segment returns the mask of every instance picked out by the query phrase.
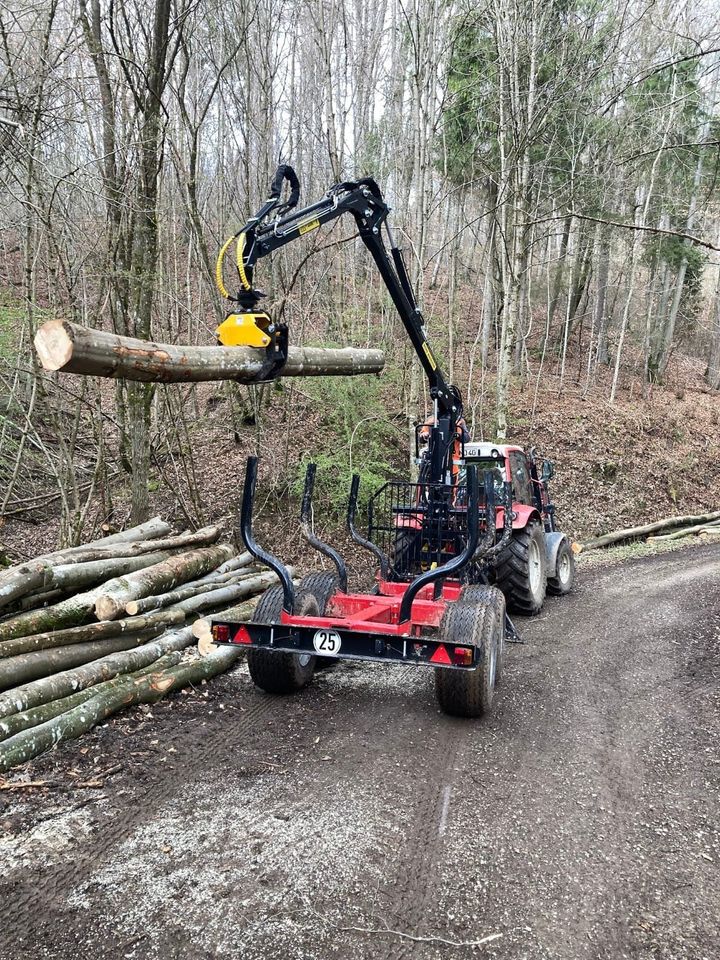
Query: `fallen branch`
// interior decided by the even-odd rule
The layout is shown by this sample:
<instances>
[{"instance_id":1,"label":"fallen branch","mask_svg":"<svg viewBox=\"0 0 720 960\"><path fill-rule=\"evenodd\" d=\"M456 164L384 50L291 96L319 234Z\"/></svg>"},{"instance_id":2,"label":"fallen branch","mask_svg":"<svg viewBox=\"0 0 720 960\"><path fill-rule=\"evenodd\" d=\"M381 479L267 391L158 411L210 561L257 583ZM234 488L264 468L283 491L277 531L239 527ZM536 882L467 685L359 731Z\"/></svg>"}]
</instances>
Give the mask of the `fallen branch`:
<instances>
[{"instance_id":1,"label":"fallen branch","mask_svg":"<svg viewBox=\"0 0 720 960\"><path fill-rule=\"evenodd\" d=\"M656 531L694 524L706 523L720 518L720 511L715 511L704 515L692 515L667 518L647 525L615 531L589 541L581 546L583 552L634 539L638 539Z\"/></svg>"},{"instance_id":2,"label":"fallen branch","mask_svg":"<svg viewBox=\"0 0 720 960\"><path fill-rule=\"evenodd\" d=\"M152 382L193 382L229 380L250 384L261 371L265 360L264 350L243 347L201 346L180 346L155 343L82 327L64 320L50 320L39 329L33 341L44 370ZM309 376L352 375L382 372L385 357L381 350L348 348L339 349L290 347L287 360L282 372L282 376Z\"/></svg>"}]
</instances>

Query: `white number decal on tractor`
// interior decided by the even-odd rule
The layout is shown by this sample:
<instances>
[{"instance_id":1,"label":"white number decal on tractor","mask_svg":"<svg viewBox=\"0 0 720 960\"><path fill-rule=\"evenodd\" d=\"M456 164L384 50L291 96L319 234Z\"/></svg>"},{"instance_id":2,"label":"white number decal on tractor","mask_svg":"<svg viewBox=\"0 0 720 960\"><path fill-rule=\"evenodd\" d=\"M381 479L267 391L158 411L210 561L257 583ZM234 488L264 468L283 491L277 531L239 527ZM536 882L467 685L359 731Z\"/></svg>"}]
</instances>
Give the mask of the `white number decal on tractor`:
<instances>
[{"instance_id":1,"label":"white number decal on tractor","mask_svg":"<svg viewBox=\"0 0 720 960\"><path fill-rule=\"evenodd\" d=\"M313 644L316 651L320 654L328 656L338 655L341 647L341 638L339 634L333 630L321 629L315 632L313 639Z\"/></svg>"}]
</instances>

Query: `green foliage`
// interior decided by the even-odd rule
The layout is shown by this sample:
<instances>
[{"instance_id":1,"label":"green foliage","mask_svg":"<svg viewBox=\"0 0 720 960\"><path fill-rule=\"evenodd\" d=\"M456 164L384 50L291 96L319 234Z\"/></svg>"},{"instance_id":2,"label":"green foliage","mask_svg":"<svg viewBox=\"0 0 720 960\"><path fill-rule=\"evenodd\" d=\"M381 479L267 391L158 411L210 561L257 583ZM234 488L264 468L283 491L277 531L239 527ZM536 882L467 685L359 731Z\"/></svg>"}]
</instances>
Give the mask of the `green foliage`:
<instances>
[{"instance_id":1,"label":"green foliage","mask_svg":"<svg viewBox=\"0 0 720 960\"><path fill-rule=\"evenodd\" d=\"M381 395L381 382L372 378L338 379L328 378L313 384L313 394L320 421L309 428L307 451L298 465L290 488L299 499L302 495L307 464L313 461L318 466L313 500L315 508L330 519L342 520L345 514L352 475L356 472L360 477L359 509L363 510L374 490L393 474L392 453L402 429L392 420L392 411L388 411Z\"/></svg>"}]
</instances>

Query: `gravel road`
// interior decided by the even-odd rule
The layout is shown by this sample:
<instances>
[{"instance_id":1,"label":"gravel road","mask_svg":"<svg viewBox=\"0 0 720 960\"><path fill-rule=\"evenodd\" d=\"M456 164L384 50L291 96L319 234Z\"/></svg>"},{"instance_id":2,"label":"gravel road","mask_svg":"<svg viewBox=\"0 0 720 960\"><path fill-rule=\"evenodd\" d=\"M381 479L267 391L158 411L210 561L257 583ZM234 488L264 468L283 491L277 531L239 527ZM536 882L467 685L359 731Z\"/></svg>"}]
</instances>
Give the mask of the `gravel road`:
<instances>
[{"instance_id":1,"label":"gravel road","mask_svg":"<svg viewBox=\"0 0 720 960\"><path fill-rule=\"evenodd\" d=\"M69 744L23 771L47 786L0 792L0 958L97 958L290 960L493 959L718 960L720 945L720 547L709 546L584 572L572 596L549 601L541 617L520 624L527 643L510 647L502 691L491 719L459 722L438 713L427 669L341 666L318 675L312 687L295 698L274 699L254 690L244 667L200 690L116 719L79 743Z\"/></svg>"}]
</instances>

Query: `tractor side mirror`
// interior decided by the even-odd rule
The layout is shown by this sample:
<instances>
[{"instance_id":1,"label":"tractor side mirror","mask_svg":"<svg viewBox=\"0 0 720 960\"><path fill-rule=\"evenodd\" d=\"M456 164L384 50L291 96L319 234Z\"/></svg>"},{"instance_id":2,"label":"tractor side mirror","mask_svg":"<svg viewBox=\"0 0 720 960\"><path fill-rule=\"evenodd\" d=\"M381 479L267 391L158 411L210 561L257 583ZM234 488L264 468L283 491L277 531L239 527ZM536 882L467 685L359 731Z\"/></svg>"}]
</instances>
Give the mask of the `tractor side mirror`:
<instances>
[{"instance_id":1,"label":"tractor side mirror","mask_svg":"<svg viewBox=\"0 0 720 960\"><path fill-rule=\"evenodd\" d=\"M543 481L548 481L553 478L554 474L554 465L552 461L545 459L542 463L542 471L541 476Z\"/></svg>"}]
</instances>

